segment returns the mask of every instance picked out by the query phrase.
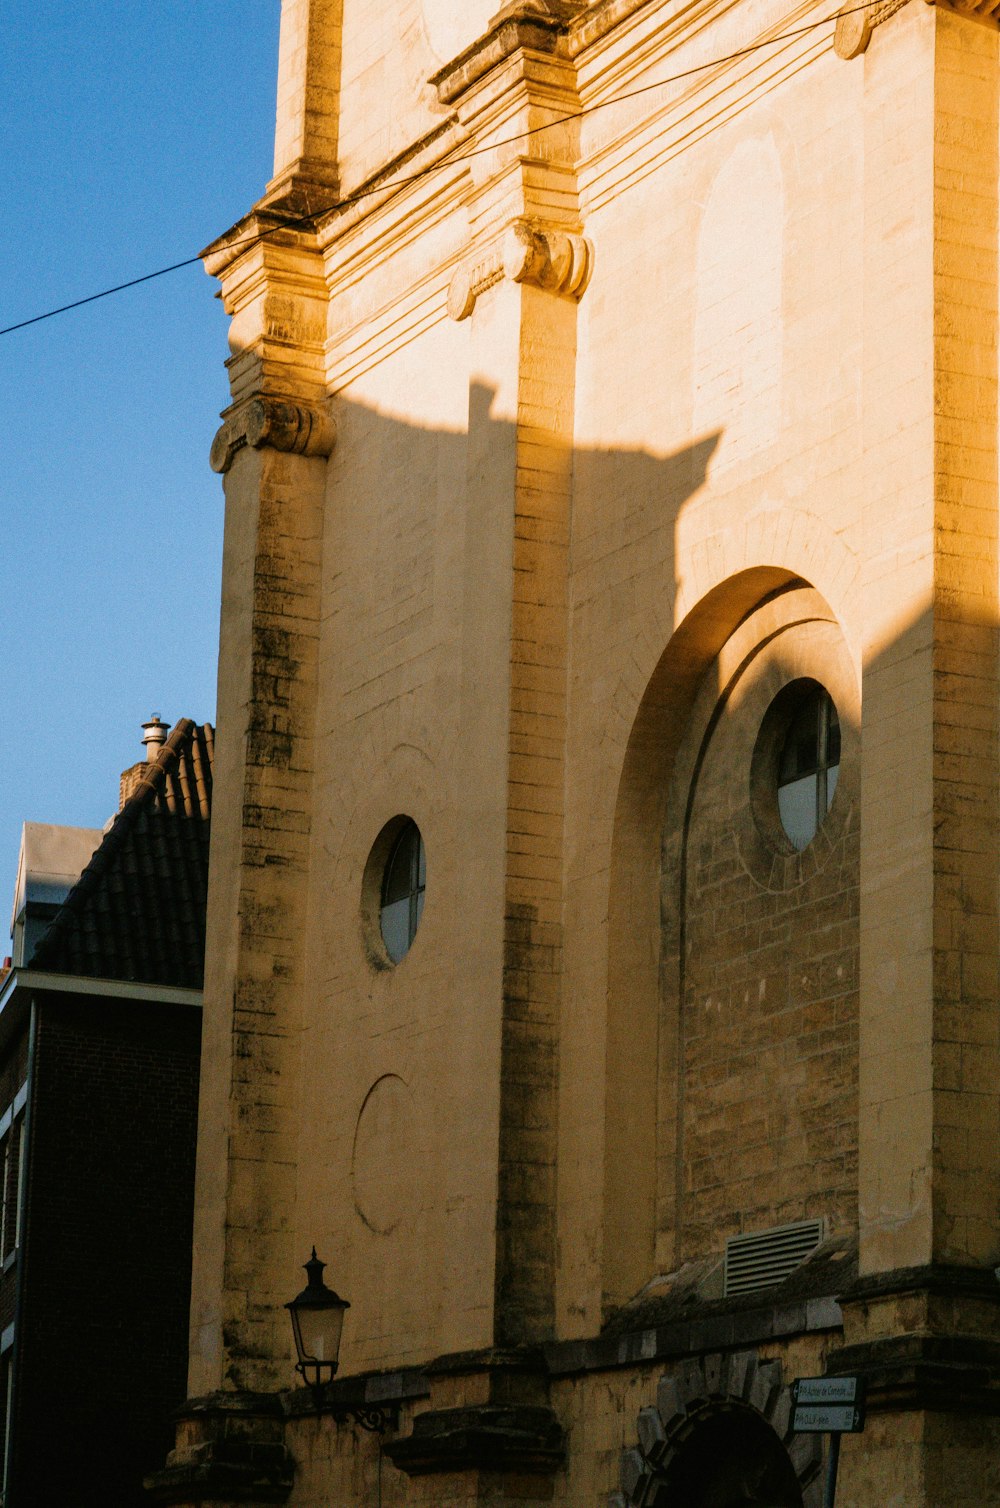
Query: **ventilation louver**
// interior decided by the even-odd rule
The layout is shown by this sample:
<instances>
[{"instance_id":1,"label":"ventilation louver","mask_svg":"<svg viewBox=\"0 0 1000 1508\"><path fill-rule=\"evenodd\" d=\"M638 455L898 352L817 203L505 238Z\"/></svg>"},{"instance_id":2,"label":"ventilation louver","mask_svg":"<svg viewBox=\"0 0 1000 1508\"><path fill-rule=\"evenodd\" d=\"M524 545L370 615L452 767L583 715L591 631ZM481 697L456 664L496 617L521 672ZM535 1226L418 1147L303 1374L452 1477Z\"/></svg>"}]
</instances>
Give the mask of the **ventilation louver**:
<instances>
[{"instance_id":1,"label":"ventilation louver","mask_svg":"<svg viewBox=\"0 0 1000 1508\"><path fill-rule=\"evenodd\" d=\"M729 1238L726 1243L724 1289L726 1297L770 1288L785 1279L822 1241L824 1230L822 1218L789 1224L754 1233Z\"/></svg>"}]
</instances>

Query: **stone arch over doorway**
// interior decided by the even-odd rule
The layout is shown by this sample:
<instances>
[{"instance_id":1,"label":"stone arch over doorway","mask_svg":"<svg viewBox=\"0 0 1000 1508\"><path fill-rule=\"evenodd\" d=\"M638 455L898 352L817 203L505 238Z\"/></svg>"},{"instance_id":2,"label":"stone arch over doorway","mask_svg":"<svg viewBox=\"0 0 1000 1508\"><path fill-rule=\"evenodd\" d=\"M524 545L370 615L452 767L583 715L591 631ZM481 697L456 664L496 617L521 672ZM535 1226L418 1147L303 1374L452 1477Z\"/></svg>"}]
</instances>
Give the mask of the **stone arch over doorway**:
<instances>
[{"instance_id":1,"label":"stone arch over doorway","mask_svg":"<svg viewBox=\"0 0 1000 1508\"><path fill-rule=\"evenodd\" d=\"M755 1352L746 1351L687 1359L659 1380L655 1405L644 1406L637 1418L636 1443L622 1450L619 1490L610 1495L608 1508L736 1508L740 1504L762 1508L819 1508L822 1486L820 1479L821 1451L818 1435L791 1435L791 1388L784 1381L781 1360L760 1361Z\"/></svg>"}]
</instances>

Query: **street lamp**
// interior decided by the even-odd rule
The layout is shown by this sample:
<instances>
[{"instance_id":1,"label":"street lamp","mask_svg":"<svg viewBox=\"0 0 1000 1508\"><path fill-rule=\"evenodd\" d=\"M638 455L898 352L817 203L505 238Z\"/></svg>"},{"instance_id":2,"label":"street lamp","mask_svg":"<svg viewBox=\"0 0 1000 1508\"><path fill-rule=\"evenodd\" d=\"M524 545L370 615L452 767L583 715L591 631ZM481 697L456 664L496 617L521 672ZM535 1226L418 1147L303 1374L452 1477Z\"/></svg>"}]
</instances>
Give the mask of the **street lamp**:
<instances>
[{"instance_id":1,"label":"street lamp","mask_svg":"<svg viewBox=\"0 0 1000 1508\"><path fill-rule=\"evenodd\" d=\"M297 1355L296 1370L311 1389L317 1412L330 1413L339 1424L353 1418L363 1429L382 1434L389 1423L395 1423L396 1409L390 1405L368 1405L362 1396L356 1400L343 1398L327 1401L323 1391L337 1373L344 1315L350 1304L327 1286L322 1279L325 1263L318 1259L314 1245L310 1260L304 1264L308 1279L306 1287L292 1300L285 1305L290 1314Z\"/></svg>"},{"instance_id":2,"label":"street lamp","mask_svg":"<svg viewBox=\"0 0 1000 1508\"><path fill-rule=\"evenodd\" d=\"M345 1311L351 1305L323 1283L322 1274L326 1264L317 1258L316 1249L313 1245L311 1259L304 1264L308 1279L307 1286L285 1306L290 1314L298 1360L296 1369L311 1388L320 1389L332 1380L338 1369L339 1352Z\"/></svg>"}]
</instances>

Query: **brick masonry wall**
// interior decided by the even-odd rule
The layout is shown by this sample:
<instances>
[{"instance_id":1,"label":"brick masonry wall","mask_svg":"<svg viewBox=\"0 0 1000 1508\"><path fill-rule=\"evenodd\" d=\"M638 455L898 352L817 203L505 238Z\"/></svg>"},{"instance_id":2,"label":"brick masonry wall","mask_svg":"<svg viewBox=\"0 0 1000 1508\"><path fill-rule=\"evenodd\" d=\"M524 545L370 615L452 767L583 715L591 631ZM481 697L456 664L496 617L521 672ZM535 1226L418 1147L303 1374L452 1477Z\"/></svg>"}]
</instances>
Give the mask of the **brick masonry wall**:
<instances>
[{"instance_id":1,"label":"brick masonry wall","mask_svg":"<svg viewBox=\"0 0 1000 1508\"><path fill-rule=\"evenodd\" d=\"M675 1211L676 1261L721 1254L726 1236L820 1215L835 1232L856 1227L857 1212L858 890L859 841L856 808L859 767L854 708L838 629L831 623L800 622L802 592L787 595L786 629L758 646L720 701L716 687L726 681L714 666L693 720L688 759L680 758L665 851L664 906L668 944L672 931L678 952L665 966L665 1055L675 1034L678 1045L676 1111L671 1076L664 1119L669 1132L661 1161L661 1220ZM773 768L754 752L768 708L782 687L806 674L830 688L839 709L844 747L834 804L814 839L800 855L785 842L778 823ZM756 616L764 627L773 632L774 608ZM753 620L743 631L752 640Z\"/></svg>"},{"instance_id":2,"label":"brick masonry wall","mask_svg":"<svg viewBox=\"0 0 1000 1508\"><path fill-rule=\"evenodd\" d=\"M18 1337L12 1483L20 1508L57 1504L135 1506L143 1502L142 1473L161 1465L172 1442L171 1412L185 1396L200 1016L195 1009L51 996L39 1002L27 1204L21 1259L25 1264L23 1309Z\"/></svg>"},{"instance_id":3,"label":"brick masonry wall","mask_svg":"<svg viewBox=\"0 0 1000 1508\"><path fill-rule=\"evenodd\" d=\"M29 1036L26 1024L12 1042L0 1067L0 1115L11 1106L27 1075ZM23 1130L23 1117L19 1117L17 1125L12 1126L6 1187L0 1195L6 1204L3 1224L4 1238L0 1252L0 1263L13 1246L16 1221L17 1182L16 1171L18 1164L20 1137ZM17 1265L13 1264L0 1273L0 1331L13 1322L15 1313L17 1280ZM0 1146L0 1178L4 1169L2 1146Z\"/></svg>"},{"instance_id":4,"label":"brick masonry wall","mask_svg":"<svg viewBox=\"0 0 1000 1508\"><path fill-rule=\"evenodd\" d=\"M19 1034L0 1067L0 1115L12 1103L20 1086L24 1083L27 1072L28 1050L28 1034L26 1030Z\"/></svg>"}]
</instances>

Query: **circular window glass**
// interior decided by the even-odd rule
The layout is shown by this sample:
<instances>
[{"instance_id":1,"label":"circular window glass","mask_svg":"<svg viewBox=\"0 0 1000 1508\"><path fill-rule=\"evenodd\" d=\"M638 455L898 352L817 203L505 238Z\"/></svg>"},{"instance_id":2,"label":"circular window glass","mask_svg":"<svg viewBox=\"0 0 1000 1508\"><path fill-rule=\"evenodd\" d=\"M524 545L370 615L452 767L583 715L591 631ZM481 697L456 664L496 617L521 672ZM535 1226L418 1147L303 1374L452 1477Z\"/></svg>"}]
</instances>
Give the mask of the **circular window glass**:
<instances>
[{"instance_id":1,"label":"circular window glass","mask_svg":"<svg viewBox=\"0 0 1000 1508\"><path fill-rule=\"evenodd\" d=\"M385 949L393 963L400 962L412 945L422 914L426 880L426 863L424 845L419 829L411 819L407 819L391 848L382 879L380 909L380 930Z\"/></svg>"},{"instance_id":2,"label":"circular window glass","mask_svg":"<svg viewBox=\"0 0 1000 1508\"><path fill-rule=\"evenodd\" d=\"M795 849L802 852L812 840L832 803L839 774L841 743L839 719L832 699L827 691L815 681L796 682L779 695L765 719L765 730L771 717L771 709L777 713L776 739L777 765L776 777L778 814L785 834Z\"/></svg>"}]
</instances>

